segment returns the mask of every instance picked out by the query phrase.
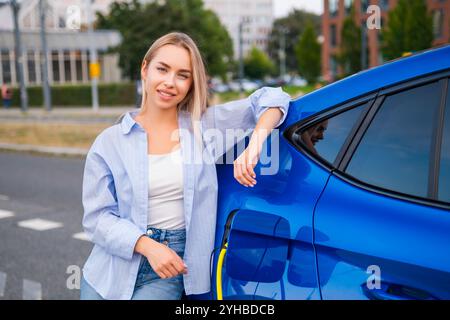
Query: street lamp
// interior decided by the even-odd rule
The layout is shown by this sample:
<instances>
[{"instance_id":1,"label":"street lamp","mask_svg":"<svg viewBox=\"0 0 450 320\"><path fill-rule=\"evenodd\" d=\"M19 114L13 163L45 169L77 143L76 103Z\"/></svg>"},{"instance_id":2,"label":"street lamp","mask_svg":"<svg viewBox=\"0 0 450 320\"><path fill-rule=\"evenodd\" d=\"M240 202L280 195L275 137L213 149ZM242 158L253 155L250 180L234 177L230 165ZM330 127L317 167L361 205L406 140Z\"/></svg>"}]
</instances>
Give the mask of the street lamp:
<instances>
[{"instance_id":1,"label":"street lamp","mask_svg":"<svg viewBox=\"0 0 450 320\"><path fill-rule=\"evenodd\" d=\"M11 0L10 3L13 14L14 26L15 50L15 63L18 80L20 87L21 108L22 112L26 112L28 108L28 100L27 93L24 81L23 68L23 62L21 42L19 26L18 15L20 8L20 4L15 0Z\"/></svg>"},{"instance_id":2,"label":"street lamp","mask_svg":"<svg viewBox=\"0 0 450 320\"><path fill-rule=\"evenodd\" d=\"M92 103L93 111L97 112L99 108L98 87L98 80L100 71L100 67L98 62L97 51L94 44L93 25L93 21L92 4L95 0L86 0L87 2L88 27L88 32L90 51L90 63L89 67L91 80L92 90Z\"/></svg>"},{"instance_id":3,"label":"street lamp","mask_svg":"<svg viewBox=\"0 0 450 320\"><path fill-rule=\"evenodd\" d=\"M239 76L240 92L243 93L243 82L244 74L243 55L243 36L242 38L243 32L243 28L245 24L249 23L249 18L247 17L243 17L240 19L239 26Z\"/></svg>"},{"instance_id":4,"label":"street lamp","mask_svg":"<svg viewBox=\"0 0 450 320\"><path fill-rule=\"evenodd\" d=\"M283 79L285 74L286 74L286 34L288 33L288 29L286 28L281 27L280 30L280 35L279 44L280 48L279 50L280 70L280 78Z\"/></svg>"},{"instance_id":5,"label":"street lamp","mask_svg":"<svg viewBox=\"0 0 450 320\"><path fill-rule=\"evenodd\" d=\"M46 37L45 30L45 20L46 4L46 0L40 0L39 2L40 20L41 28L40 30L42 54L43 59L41 61L42 79L44 102L44 104L47 111L51 111L51 93L48 78L48 53Z\"/></svg>"}]
</instances>

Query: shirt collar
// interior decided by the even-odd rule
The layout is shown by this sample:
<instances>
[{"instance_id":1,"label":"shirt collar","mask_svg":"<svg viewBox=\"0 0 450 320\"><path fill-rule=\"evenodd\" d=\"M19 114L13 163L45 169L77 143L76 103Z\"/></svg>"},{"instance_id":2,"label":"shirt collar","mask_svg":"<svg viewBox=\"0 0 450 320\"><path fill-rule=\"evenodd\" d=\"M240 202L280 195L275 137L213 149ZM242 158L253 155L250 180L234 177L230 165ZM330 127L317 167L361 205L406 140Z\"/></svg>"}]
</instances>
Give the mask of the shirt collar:
<instances>
[{"instance_id":1,"label":"shirt collar","mask_svg":"<svg viewBox=\"0 0 450 320\"><path fill-rule=\"evenodd\" d=\"M119 118L118 122L120 123L121 129L123 134L126 135L130 132L135 125L139 126L140 127L138 123L134 120L135 116L139 113L140 109L134 109L136 110L129 111L124 114ZM178 113L179 120L181 120L180 123L181 127L184 127L186 124L183 122L190 118L190 113L186 111L182 110Z\"/></svg>"},{"instance_id":2,"label":"shirt collar","mask_svg":"<svg viewBox=\"0 0 450 320\"><path fill-rule=\"evenodd\" d=\"M129 133L133 127L133 126L137 124L137 123L134 119L134 117L138 114L139 110L140 109L136 109L136 110L129 111L122 115L121 119L119 120L123 135L124 134L125 135Z\"/></svg>"}]
</instances>

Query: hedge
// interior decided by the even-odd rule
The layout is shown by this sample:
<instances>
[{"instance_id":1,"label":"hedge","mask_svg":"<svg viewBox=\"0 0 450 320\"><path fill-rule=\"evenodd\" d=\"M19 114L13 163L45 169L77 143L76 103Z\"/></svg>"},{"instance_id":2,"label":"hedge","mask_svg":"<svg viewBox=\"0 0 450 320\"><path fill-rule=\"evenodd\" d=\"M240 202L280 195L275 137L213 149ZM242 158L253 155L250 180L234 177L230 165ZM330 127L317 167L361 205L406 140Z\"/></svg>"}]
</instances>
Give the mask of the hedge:
<instances>
[{"instance_id":1,"label":"hedge","mask_svg":"<svg viewBox=\"0 0 450 320\"><path fill-rule=\"evenodd\" d=\"M51 87L52 99L52 106L63 107L68 107L89 106L92 104L91 99L91 86L86 84L87 85L60 85ZM136 88L134 83L116 83L114 84L99 84L99 103L103 106L126 106L135 105L136 101ZM32 107L36 106L41 107L43 106L43 91L41 86L35 86L31 87L27 87L28 99L28 106ZM19 88L13 88L13 95L12 106L20 106L20 92Z\"/></svg>"}]
</instances>

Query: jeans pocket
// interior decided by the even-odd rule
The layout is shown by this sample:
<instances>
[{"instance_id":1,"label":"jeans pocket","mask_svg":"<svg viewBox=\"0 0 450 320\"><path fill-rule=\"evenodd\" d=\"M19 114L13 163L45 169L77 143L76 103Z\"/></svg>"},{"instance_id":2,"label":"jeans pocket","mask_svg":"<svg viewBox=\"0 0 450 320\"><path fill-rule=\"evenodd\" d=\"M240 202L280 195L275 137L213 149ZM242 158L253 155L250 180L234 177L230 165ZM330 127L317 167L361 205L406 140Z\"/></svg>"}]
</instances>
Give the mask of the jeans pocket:
<instances>
[{"instance_id":1,"label":"jeans pocket","mask_svg":"<svg viewBox=\"0 0 450 320\"><path fill-rule=\"evenodd\" d=\"M183 258L185 247L185 243L184 241L182 242L173 242L168 244L168 247L174 251L182 258Z\"/></svg>"},{"instance_id":2,"label":"jeans pocket","mask_svg":"<svg viewBox=\"0 0 450 320\"><path fill-rule=\"evenodd\" d=\"M155 279L159 278L159 277L150 265L149 261L146 257L142 257L141 263L139 269L137 278L135 286L139 287Z\"/></svg>"}]
</instances>

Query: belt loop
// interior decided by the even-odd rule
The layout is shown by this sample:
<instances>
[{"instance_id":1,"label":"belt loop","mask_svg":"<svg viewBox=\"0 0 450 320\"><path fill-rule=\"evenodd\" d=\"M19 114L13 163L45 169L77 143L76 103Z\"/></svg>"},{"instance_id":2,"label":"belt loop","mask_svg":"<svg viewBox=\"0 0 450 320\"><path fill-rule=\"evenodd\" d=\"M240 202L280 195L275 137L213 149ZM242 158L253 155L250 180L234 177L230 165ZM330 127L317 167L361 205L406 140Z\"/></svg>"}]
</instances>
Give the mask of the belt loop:
<instances>
[{"instance_id":1,"label":"belt loop","mask_svg":"<svg viewBox=\"0 0 450 320\"><path fill-rule=\"evenodd\" d=\"M161 233L160 240L161 242L165 240L166 236L166 231L164 228L162 231L161 229Z\"/></svg>"}]
</instances>

